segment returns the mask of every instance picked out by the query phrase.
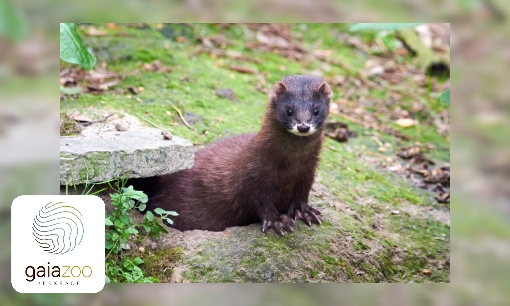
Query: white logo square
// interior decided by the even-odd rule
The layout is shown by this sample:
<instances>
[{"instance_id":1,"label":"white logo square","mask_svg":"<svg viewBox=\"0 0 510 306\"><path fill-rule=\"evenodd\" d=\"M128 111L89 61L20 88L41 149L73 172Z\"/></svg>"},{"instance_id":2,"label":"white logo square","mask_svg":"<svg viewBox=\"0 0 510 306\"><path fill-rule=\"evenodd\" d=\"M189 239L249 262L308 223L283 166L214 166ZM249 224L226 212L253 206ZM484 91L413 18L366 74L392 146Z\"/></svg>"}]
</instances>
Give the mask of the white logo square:
<instances>
[{"instance_id":1,"label":"white logo square","mask_svg":"<svg viewBox=\"0 0 510 306\"><path fill-rule=\"evenodd\" d=\"M16 198L13 202L11 210L11 282L14 289L21 293L97 293L103 289L105 282L105 230L104 226L105 206L103 201L97 196L85 195L25 195Z\"/></svg>"}]
</instances>

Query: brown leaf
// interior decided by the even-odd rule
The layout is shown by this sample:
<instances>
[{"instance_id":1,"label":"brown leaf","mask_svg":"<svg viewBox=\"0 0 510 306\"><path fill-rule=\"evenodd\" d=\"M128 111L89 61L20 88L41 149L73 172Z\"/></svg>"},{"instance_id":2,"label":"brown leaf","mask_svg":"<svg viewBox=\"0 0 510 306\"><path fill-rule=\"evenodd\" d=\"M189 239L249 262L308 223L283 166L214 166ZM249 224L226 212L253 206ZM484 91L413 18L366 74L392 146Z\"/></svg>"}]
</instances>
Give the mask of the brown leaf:
<instances>
[{"instance_id":1,"label":"brown leaf","mask_svg":"<svg viewBox=\"0 0 510 306\"><path fill-rule=\"evenodd\" d=\"M160 60L155 60L152 62L143 64L142 69L145 71L151 72L166 73L171 71L172 69L169 67L163 67Z\"/></svg>"},{"instance_id":2,"label":"brown leaf","mask_svg":"<svg viewBox=\"0 0 510 306\"><path fill-rule=\"evenodd\" d=\"M83 123L87 122L91 122L94 120L92 120L87 117L83 116L79 114L74 114L70 116L70 118L78 122Z\"/></svg>"},{"instance_id":3,"label":"brown leaf","mask_svg":"<svg viewBox=\"0 0 510 306\"><path fill-rule=\"evenodd\" d=\"M345 142L349 139L347 138L352 138L357 137L357 133L350 131L346 123L340 122L327 122L326 125L326 130L330 132L327 132L325 135L336 140L340 142Z\"/></svg>"},{"instance_id":4,"label":"brown leaf","mask_svg":"<svg viewBox=\"0 0 510 306\"><path fill-rule=\"evenodd\" d=\"M396 124L400 126L400 127L407 128L417 125L419 122L416 120L409 118L401 118L397 120L396 119L395 124Z\"/></svg>"},{"instance_id":5,"label":"brown leaf","mask_svg":"<svg viewBox=\"0 0 510 306\"><path fill-rule=\"evenodd\" d=\"M130 86L129 88L128 86L128 90L132 93L136 95L137 95L141 92L134 86Z\"/></svg>"},{"instance_id":6,"label":"brown leaf","mask_svg":"<svg viewBox=\"0 0 510 306\"><path fill-rule=\"evenodd\" d=\"M244 67L234 66L228 66L228 69L238 72L248 74L252 74L255 72L252 69Z\"/></svg>"},{"instance_id":7,"label":"brown leaf","mask_svg":"<svg viewBox=\"0 0 510 306\"><path fill-rule=\"evenodd\" d=\"M450 193L448 192L440 192L439 194L435 196L435 199L440 203L450 203Z\"/></svg>"},{"instance_id":8,"label":"brown leaf","mask_svg":"<svg viewBox=\"0 0 510 306\"><path fill-rule=\"evenodd\" d=\"M404 159L409 159L418 155L419 153L420 155L421 150L420 146L412 146L408 147L404 147L399 150L396 154L398 156Z\"/></svg>"},{"instance_id":9,"label":"brown leaf","mask_svg":"<svg viewBox=\"0 0 510 306\"><path fill-rule=\"evenodd\" d=\"M219 96L223 97L235 102L238 102L239 100L237 96L235 96L234 92L229 88L219 88L221 89L217 89L216 92Z\"/></svg>"},{"instance_id":10,"label":"brown leaf","mask_svg":"<svg viewBox=\"0 0 510 306\"><path fill-rule=\"evenodd\" d=\"M170 132L166 131L162 131L163 139L166 140L172 140L173 135Z\"/></svg>"},{"instance_id":11,"label":"brown leaf","mask_svg":"<svg viewBox=\"0 0 510 306\"><path fill-rule=\"evenodd\" d=\"M314 56L321 58L328 58L332 56L333 52L332 50L314 50L313 53Z\"/></svg>"}]
</instances>

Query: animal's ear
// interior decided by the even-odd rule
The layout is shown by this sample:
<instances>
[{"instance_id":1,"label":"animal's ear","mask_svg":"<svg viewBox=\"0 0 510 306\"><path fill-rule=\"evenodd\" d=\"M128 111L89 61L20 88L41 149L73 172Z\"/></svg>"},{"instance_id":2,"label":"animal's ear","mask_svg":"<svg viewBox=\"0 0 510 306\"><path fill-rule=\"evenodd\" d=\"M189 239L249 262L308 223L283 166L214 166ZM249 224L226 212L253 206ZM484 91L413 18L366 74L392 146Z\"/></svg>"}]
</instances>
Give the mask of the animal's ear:
<instances>
[{"instance_id":1,"label":"animal's ear","mask_svg":"<svg viewBox=\"0 0 510 306\"><path fill-rule=\"evenodd\" d=\"M275 86L272 93L272 97L277 99L280 97L289 90L286 84L281 81L278 81Z\"/></svg>"},{"instance_id":2,"label":"animal's ear","mask_svg":"<svg viewBox=\"0 0 510 306\"><path fill-rule=\"evenodd\" d=\"M333 94L331 89L329 85L325 82L323 82L318 88L317 90L319 94L325 96L329 99L331 99Z\"/></svg>"}]
</instances>

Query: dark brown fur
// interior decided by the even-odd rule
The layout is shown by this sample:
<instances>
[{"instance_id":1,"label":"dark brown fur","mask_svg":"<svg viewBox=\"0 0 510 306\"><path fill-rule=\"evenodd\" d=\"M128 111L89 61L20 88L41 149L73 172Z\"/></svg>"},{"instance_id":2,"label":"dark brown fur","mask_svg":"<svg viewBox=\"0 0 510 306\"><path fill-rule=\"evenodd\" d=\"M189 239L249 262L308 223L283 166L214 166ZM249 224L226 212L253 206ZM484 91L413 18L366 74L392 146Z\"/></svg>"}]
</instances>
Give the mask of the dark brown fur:
<instances>
[{"instance_id":1,"label":"dark brown fur","mask_svg":"<svg viewBox=\"0 0 510 306\"><path fill-rule=\"evenodd\" d=\"M301 219L310 226L312 222L321 224L317 216L320 212L307 204L310 191L319 159L319 155L323 139L322 124L316 133L305 137L297 136L287 131L275 115L281 86L283 91L295 92L297 97L312 99L322 81L312 77L299 76L299 82L295 82L287 77L284 85L278 83L270 97L262 127L258 134L241 135L213 143L196 153L194 166L190 169L159 177L144 179L142 188L149 196L148 208L152 210L157 207L178 212L179 216L171 217L174 222L173 227L182 231L198 229L202 230L219 231L232 226L241 226L261 222L263 232L272 227L279 235L291 230L295 219ZM327 84L321 90L328 104L326 108L329 112L330 90Z\"/></svg>"}]
</instances>

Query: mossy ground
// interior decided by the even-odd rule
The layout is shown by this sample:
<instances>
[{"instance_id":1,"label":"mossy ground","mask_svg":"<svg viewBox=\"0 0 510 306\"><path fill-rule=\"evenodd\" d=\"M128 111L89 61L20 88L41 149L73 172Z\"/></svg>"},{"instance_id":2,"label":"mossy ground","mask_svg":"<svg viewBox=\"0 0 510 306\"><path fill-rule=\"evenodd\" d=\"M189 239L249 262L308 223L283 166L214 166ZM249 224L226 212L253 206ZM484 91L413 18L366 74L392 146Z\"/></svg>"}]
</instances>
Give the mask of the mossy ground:
<instances>
[{"instance_id":1,"label":"mossy ground","mask_svg":"<svg viewBox=\"0 0 510 306\"><path fill-rule=\"evenodd\" d=\"M296 227L294 233L281 237L271 234L247 237L250 254L245 253L246 245L230 241L210 241L202 247L203 251L188 262L189 270L183 275L192 282L262 282L275 281L312 282L449 282L449 254L450 230L448 226L434 219L412 216L402 209L398 215L390 212L405 206L418 206L440 209L445 205L436 203L431 193L420 189L404 178L375 166L363 159L363 149L377 152L377 145L370 137L375 136L395 148L417 142L434 145L436 149L428 155L437 162L450 162L449 141L440 135L434 126L426 124L400 131L411 138L409 142L346 122L359 136L342 144L328 138L325 142L318 171L319 182L325 189L326 196L314 195L310 202L324 210L324 223L319 227L308 228L302 223ZM220 138L247 132L257 132L261 124L267 97L256 89L259 80L256 74L243 74L226 69L230 65L248 67L257 72L264 72L268 87L285 75L310 73L315 70L322 70L325 77L359 73L369 56L353 49L336 36L347 29L346 25L292 25L293 35L303 32L303 46L308 50L334 49L334 58L346 64L350 69L317 61L291 61L279 55L245 48L247 27L240 25L221 30L217 25L191 25L147 26L143 28L121 26L114 30L105 28L109 35L102 37L83 37L85 44L93 49L99 63L106 62L108 70L126 74L140 68L140 64L160 60L163 65L173 68L170 73L142 72L138 75L126 77L119 87L137 86L145 88L139 95L108 93L100 95L83 94L76 98L69 97L61 102L61 111L68 112L98 109L120 110L147 120L197 144L206 144ZM233 43L228 49L240 51L246 56L258 59L261 63L239 62L229 58L216 58L206 54L195 54L197 37L221 33ZM146 262L148 275L158 276L161 265L157 260L151 261L143 254L139 254ZM218 88L230 88L238 98L238 103L216 95ZM387 88L369 89L369 97L384 99L391 93ZM443 107L427 96L420 96L421 102L437 111ZM181 110L192 125L192 130L185 126L172 105ZM397 86L413 93L417 84L406 81ZM338 86L334 88L334 97L342 97L349 88ZM404 98L399 105L402 109L410 108L413 101ZM373 33L361 35L362 42L373 38ZM211 264L213 258L225 260L221 265ZM293 260L304 256L309 258L303 262ZM331 114L331 119L345 121L339 117ZM185 37L185 42L178 42L177 36ZM432 273L422 273L425 268ZM295 270L306 271L294 274Z\"/></svg>"}]
</instances>

